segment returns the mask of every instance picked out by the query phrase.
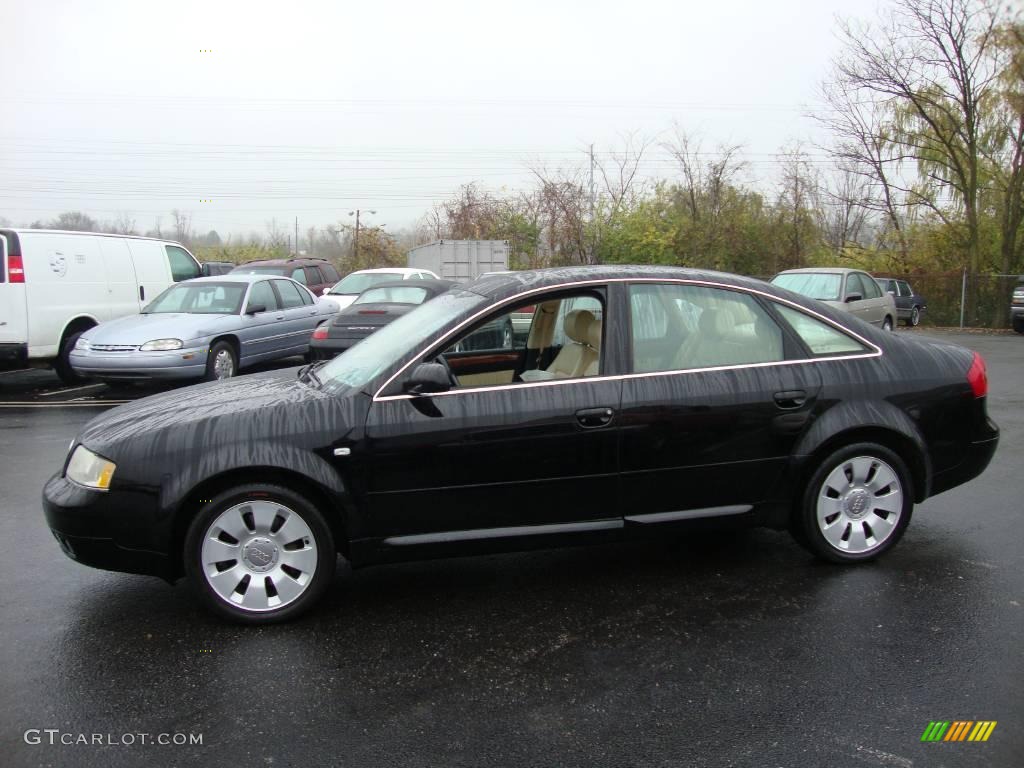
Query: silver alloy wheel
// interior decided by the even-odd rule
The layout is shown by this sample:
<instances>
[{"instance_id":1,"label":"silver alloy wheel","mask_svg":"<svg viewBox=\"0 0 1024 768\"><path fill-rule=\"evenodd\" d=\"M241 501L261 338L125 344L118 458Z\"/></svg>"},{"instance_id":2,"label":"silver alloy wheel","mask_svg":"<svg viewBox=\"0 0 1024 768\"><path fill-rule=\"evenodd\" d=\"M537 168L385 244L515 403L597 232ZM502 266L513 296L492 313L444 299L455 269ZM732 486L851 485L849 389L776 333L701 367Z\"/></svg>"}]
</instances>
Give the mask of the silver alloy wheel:
<instances>
[{"instance_id":1,"label":"silver alloy wheel","mask_svg":"<svg viewBox=\"0 0 1024 768\"><path fill-rule=\"evenodd\" d=\"M234 505L219 515L206 530L201 551L201 565L206 582L220 598L241 609L253 612L263 612L284 607L299 598L311 584L317 566L318 554L313 533L303 517L280 503L264 500L251 500Z\"/></svg>"},{"instance_id":2,"label":"silver alloy wheel","mask_svg":"<svg viewBox=\"0 0 1024 768\"><path fill-rule=\"evenodd\" d=\"M920 317L920 309L916 306L912 308L910 323L910 325L915 327L919 325Z\"/></svg>"},{"instance_id":3,"label":"silver alloy wheel","mask_svg":"<svg viewBox=\"0 0 1024 768\"><path fill-rule=\"evenodd\" d=\"M899 477L891 466L879 458L870 456L858 456L844 460L829 473L818 492L816 519L821 533L828 544L840 552L850 554L863 554L883 545L896 528L903 510L903 491Z\"/></svg>"},{"instance_id":4,"label":"silver alloy wheel","mask_svg":"<svg viewBox=\"0 0 1024 768\"><path fill-rule=\"evenodd\" d=\"M231 378L234 374L234 361L232 353L227 349L220 349L216 354L213 365L214 375L217 380Z\"/></svg>"}]
</instances>

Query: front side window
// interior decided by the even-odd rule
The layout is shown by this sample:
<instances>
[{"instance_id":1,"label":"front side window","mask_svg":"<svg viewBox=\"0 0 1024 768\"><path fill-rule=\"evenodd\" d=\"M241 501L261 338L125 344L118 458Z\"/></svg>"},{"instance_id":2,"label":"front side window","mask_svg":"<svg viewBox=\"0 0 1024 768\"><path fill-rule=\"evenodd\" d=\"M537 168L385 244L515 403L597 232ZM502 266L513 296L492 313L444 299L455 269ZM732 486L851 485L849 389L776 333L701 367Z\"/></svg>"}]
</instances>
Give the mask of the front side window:
<instances>
[{"instance_id":1,"label":"front side window","mask_svg":"<svg viewBox=\"0 0 1024 768\"><path fill-rule=\"evenodd\" d=\"M174 282L179 282L200 276L201 272L201 268L187 251L177 246L166 245L165 249Z\"/></svg>"},{"instance_id":2,"label":"front side window","mask_svg":"<svg viewBox=\"0 0 1024 768\"><path fill-rule=\"evenodd\" d=\"M860 274L859 276L864 289L864 297L867 299L874 299L882 297L882 292L877 283L869 276L865 274Z\"/></svg>"},{"instance_id":3,"label":"front side window","mask_svg":"<svg viewBox=\"0 0 1024 768\"><path fill-rule=\"evenodd\" d=\"M272 289L269 281L263 280L252 284L247 304L247 312L252 310L253 308L264 307L263 311L273 311L279 308L277 297Z\"/></svg>"},{"instance_id":4,"label":"front side window","mask_svg":"<svg viewBox=\"0 0 1024 768\"><path fill-rule=\"evenodd\" d=\"M867 352L867 347L834 327L805 313L785 305L777 304L776 309L783 318L803 341L815 356L823 356Z\"/></svg>"},{"instance_id":5,"label":"front side window","mask_svg":"<svg viewBox=\"0 0 1024 768\"><path fill-rule=\"evenodd\" d=\"M331 264L324 264L319 267L324 277L326 283L334 283L341 279L337 270Z\"/></svg>"},{"instance_id":6,"label":"front side window","mask_svg":"<svg viewBox=\"0 0 1024 768\"><path fill-rule=\"evenodd\" d=\"M852 295L859 295L861 299L866 299L868 295L864 286L858 273L848 273L846 281L845 297L848 301Z\"/></svg>"},{"instance_id":7,"label":"front side window","mask_svg":"<svg viewBox=\"0 0 1024 768\"><path fill-rule=\"evenodd\" d=\"M634 373L641 373L773 362L784 360L783 332L756 299L746 293L696 285L672 284L635 284L630 286L631 325Z\"/></svg>"}]
</instances>

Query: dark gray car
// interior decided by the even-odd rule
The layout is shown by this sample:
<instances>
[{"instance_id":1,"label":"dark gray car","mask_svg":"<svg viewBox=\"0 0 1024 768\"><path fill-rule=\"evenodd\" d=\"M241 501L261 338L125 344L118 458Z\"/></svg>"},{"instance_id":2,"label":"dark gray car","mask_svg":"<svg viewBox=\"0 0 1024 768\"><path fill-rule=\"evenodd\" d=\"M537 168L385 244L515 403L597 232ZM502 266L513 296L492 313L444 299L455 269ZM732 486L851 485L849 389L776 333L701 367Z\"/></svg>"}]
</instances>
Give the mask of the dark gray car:
<instances>
[{"instance_id":1,"label":"dark gray car","mask_svg":"<svg viewBox=\"0 0 1024 768\"><path fill-rule=\"evenodd\" d=\"M909 326L919 326L921 316L928 306L924 297L916 293L907 280L892 278L876 278L876 281L882 290L892 296L896 304L898 319L904 322Z\"/></svg>"}]
</instances>

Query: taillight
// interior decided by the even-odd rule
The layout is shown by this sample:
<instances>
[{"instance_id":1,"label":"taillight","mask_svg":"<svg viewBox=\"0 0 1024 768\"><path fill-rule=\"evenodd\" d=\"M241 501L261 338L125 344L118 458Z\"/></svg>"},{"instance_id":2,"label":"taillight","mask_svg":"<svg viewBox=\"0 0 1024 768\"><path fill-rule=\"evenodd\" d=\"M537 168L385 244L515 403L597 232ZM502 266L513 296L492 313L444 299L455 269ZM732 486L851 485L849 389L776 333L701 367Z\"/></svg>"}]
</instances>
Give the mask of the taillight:
<instances>
[{"instance_id":1,"label":"taillight","mask_svg":"<svg viewBox=\"0 0 1024 768\"><path fill-rule=\"evenodd\" d=\"M318 326L314 331L311 338L318 340L326 340L328 337L328 330L326 326Z\"/></svg>"},{"instance_id":2,"label":"taillight","mask_svg":"<svg viewBox=\"0 0 1024 768\"><path fill-rule=\"evenodd\" d=\"M8 254L8 274L10 283L24 283L25 279L22 256L19 254Z\"/></svg>"},{"instance_id":3,"label":"taillight","mask_svg":"<svg viewBox=\"0 0 1024 768\"><path fill-rule=\"evenodd\" d=\"M987 395L988 387L987 373L985 363L980 353L974 352L974 356L972 364L967 375L967 379L972 389L975 398L980 398Z\"/></svg>"}]
</instances>

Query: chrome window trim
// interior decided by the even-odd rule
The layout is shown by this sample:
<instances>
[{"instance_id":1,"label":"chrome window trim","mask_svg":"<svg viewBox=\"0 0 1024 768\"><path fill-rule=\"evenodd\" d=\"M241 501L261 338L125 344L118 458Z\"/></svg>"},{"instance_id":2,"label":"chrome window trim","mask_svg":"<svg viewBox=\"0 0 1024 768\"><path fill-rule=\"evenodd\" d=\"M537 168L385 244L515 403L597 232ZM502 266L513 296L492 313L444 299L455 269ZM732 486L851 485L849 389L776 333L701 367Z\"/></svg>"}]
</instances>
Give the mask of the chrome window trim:
<instances>
[{"instance_id":1,"label":"chrome window trim","mask_svg":"<svg viewBox=\"0 0 1024 768\"><path fill-rule=\"evenodd\" d=\"M621 283L672 284L693 285L730 290L760 296L767 300L784 304L813 317L855 339L872 351L851 354L779 361L613 375L581 377L468 388L418 395L401 394L382 396L381 392L385 390L420 358L419 353L386 380L372 398L373 402L381 402L413 399L417 397L442 397L464 394L560 385L571 383L627 380L663 376L689 374L838 361L883 357L882 349L862 336L819 313L792 301L752 288L705 280L680 278L629 277L588 280L550 285L521 292L477 312L449 331L439 343L425 347L432 350L443 347L444 343L479 318L525 297L540 293Z\"/></svg>"}]
</instances>

